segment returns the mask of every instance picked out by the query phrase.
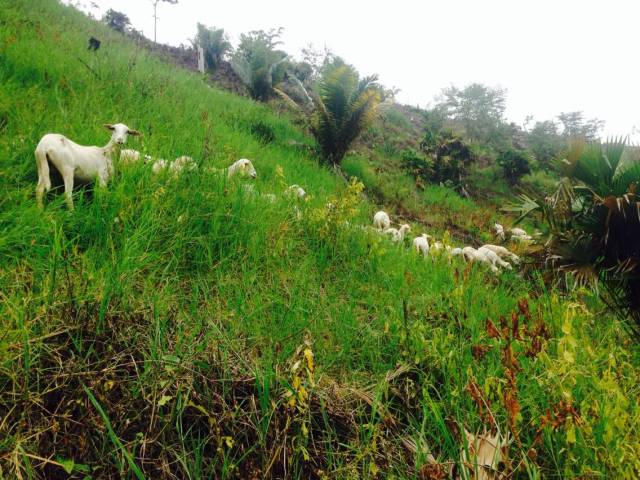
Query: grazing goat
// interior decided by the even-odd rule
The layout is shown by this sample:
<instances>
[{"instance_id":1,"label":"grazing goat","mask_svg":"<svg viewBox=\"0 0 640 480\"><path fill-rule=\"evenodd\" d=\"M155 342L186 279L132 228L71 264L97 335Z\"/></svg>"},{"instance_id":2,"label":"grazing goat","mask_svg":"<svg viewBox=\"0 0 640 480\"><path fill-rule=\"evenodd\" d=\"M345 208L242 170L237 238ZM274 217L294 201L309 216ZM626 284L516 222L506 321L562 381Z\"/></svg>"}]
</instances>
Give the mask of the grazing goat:
<instances>
[{"instance_id":1,"label":"grazing goat","mask_svg":"<svg viewBox=\"0 0 640 480\"><path fill-rule=\"evenodd\" d=\"M509 228L510 240L521 242L528 242L533 240L532 236L528 235L526 231L520 228ZM506 237L504 227L500 224L495 222L494 229L496 235L501 241L505 241Z\"/></svg>"},{"instance_id":2,"label":"grazing goat","mask_svg":"<svg viewBox=\"0 0 640 480\"><path fill-rule=\"evenodd\" d=\"M239 174L242 177L249 177L254 179L257 177L257 173L251 161L247 159L240 159L233 163L227 170L227 175L229 179Z\"/></svg>"},{"instance_id":3,"label":"grazing goat","mask_svg":"<svg viewBox=\"0 0 640 480\"><path fill-rule=\"evenodd\" d=\"M300 199L302 199L306 196L306 192L303 188L296 184L295 184L288 187L285 192L288 195L295 196Z\"/></svg>"},{"instance_id":4,"label":"grazing goat","mask_svg":"<svg viewBox=\"0 0 640 480\"><path fill-rule=\"evenodd\" d=\"M197 170L198 165L195 160L191 157L183 155L177 158L169 164L169 169L172 173L177 174L184 170L188 171L192 171Z\"/></svg>"},{"instance_id":5,"label":"grazing goat","mask_svg":"<svg viewBox=\"0 0 640 480\"><path fill-rule=\"evenodd\" d=\"M131 165L138 162L142 156L146 164L154 160L151 156L147 155L142 155L139 151L131 149L123 149L120 153L120 165Z\"/></svg>"},{"instance_id":6,"label":"grazing goat","mask_svg":"<svg viewBox=\"0 0 640 480\"><path fill-rule=\"evenodd\" d=\"M493 266L498 266L510 270L512 269L511 265L500 258L498 254L491 250L483 247L478 248L478 252L484 255L487 259Z\"/></svg>"},{"instance_id":7,"label":"grazing goat","mask_svg":"<svg viewBox=\"0 0 640 480\"><path fill-rule=\"evenodd\" d=\"M429 243L428 241L429 235L423 233L422 235L414 238L413 241L413 246L417 253L421 254L426 257L429 253Z\"/></svg>"},{"instance_id":8,"label":"grazing goat","mask_svg":"<svg viewBox=\"0 0 640 480\"><path fill-rule=\"evenodd\" d=\"M516 264L520 263L520 257L510 251L506 248L502 246L495 245L489 244L484 244L481 248L487 249L492 251L497 254L500 258L505 259L505 258L510 260Z\"/></svg>"},{"instance_id":9,"label":"grazing goat","mask_svg":"<svg viewBox=\"0 0 640 480\"><path fill-rule=\"evenodd\" d=\"M105 147L79 145L60 134L45 134L36 147L35 154L38 173L38 184L36 190L36 198L39 207L43 208L43 194L51 189L51 184L49 167L51 163L60 173L64 182L66 201L69 209L73 210L73 204L72 193L75 180L85 183L97 179L101 186L105 186L113 172L113 164L111 156L118 145L122 145L126 143L128 135L141 135L138 131L129 129L125 124L106 124L105 127L112 131L111 139Z\"/></svg>"},{"instance_id":10,"label":"grazing goat","mask_svg":"<svg viewBox=\"0 0 640 480\"><path fill-rule=\"evenodd\" d=\"M479 251L472 247L467 246L462 249L461 253L465 260L472 263L477 262L488 264L493 273L497 273L498 269L484 253Z\"/></svg>"},{"instance_id":11,"label":"grazing goat","mask_svg":"<svg viewBox=\"0 0 640 480\"><path fill-rule=\"evenodd\" d=\"M384 233L391 236L392 240L395 242L402 242L406 233L410 231L410 226L406 224L402 224L399 229L391 228L384 230Z\"/></svg>"},{"instance_id":12,"label":"grazing goat","mask_svg":"<svg viewBox=\"0 0 640 480\"><path fill-rule=\"evenodd\" d=\"M373 221L374 227L380 230L386 230L390 228L390 220L389 216L386 212L382 211L378 211L374 216Z\"/></svg>"}]
</instances>

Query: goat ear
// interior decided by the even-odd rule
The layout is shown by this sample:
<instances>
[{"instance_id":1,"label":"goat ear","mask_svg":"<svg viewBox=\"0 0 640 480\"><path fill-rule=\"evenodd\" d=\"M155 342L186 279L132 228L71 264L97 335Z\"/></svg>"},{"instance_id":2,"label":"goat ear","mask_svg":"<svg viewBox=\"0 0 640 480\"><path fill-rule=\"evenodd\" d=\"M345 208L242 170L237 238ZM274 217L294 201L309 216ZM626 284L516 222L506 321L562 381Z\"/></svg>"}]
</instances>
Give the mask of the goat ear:
<instances>
[{"instance_id":1,"label":"goat ear","mask_svg":"<svg viewBox=\"0 0 640 480\"><path fill-rule=\"evenodd\" d=\"M141 136L142 134L142 133L136 130L129 129L128 132L129 135L136 136Z\"/></svg>"},{"instance_id":2,"label":"goat ear","mask_svg":"<svg viewBox=\"0 0 640 480\"><path fill-rule=\"evenodd\" d=\"M113 131L116 128L111 124L104 124L103 126L108 129Z\"/></svg>"}]
</instances>

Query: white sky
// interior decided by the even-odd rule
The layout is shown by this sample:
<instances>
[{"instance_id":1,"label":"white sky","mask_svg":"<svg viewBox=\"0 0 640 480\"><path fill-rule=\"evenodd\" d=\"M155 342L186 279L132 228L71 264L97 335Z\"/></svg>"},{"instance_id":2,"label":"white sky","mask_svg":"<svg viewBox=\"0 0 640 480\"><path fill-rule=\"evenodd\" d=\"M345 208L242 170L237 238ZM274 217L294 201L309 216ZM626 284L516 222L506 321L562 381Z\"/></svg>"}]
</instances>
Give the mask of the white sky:
<instances>
[{"instance_id":1,"label":"white sky","mask_svg":"<svg viewBox=\"0 0 640 480\"><path fill-rule=\"evenodd\" d=\"M606 121L604 135L627 135L640 128L640 35L638 30L640 0L318 0L314 1L294 0L180 0L178 5L159 3L158 42L178 45L195 36L196 22L224 28L236 46L240 33L284 26L284 50L299 58L301 48L311 43L320 48L325 46L351 63L363 74L379 73L383 85L400 87L399 102L426 107L443 87L477 82L507 88L507 118L520 124L529 113L537 120L551 119L561 112L582 110L587 118L597 117ZM150 0L93 0L100 8L92 11L97 17L109 8L127 13L134 27L153 37L152 5ZM636 132L633 142L640 143L640 132Z\"/></svg>"}]
</instances>

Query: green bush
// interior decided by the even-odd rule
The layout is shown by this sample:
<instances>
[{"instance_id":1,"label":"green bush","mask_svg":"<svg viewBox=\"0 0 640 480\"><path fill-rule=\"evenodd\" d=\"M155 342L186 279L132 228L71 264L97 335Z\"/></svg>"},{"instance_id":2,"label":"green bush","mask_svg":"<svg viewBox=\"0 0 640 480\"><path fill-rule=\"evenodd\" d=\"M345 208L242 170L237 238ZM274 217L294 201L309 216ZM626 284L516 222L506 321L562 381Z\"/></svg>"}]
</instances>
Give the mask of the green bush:
<instances>
[{"instance_id":1,"label":"green bush","mask_svg":"<svg viewBox=\"0 0 640 480\"><path fill-rule=\"evenodd\" d=\"M428 161L416 151L412 149L406 149L402 152L401 159L401 168L415 177L425 181L429 181L433 177L434 173Z\"/></svg>"},{"instance_id":2,"label":"green bush","mask_svg":"<svg viewBox=\"0 0 640 480\"><path fill-rule=\"evenodd\" d=\"M233 49L224 30L225 29L209 28L199 22L197 25L197 34L193 43L203 48L205 59L206 68L210 70L215 70L224 57Z\"/></svg>"},{"instance_id":3,"label":"green bush","mask_svg":"<svg viewBox=\"0 0 640 480\"><path fill-rule=\"evenodd\" d=\"M284 63L288 58L286 53L275 48L281 43L279 39L282 29L267 32L260 30L241 35L240 43L232 58L231 63L233 69L247 87L252 97L257 100L265 101L273 95L273 86L280 82L284 77L286 69Z\"/></svg>"},{"instance_id":4,"label":"green bush","mask_svg":"<svg viewBox=\"0 0 640 480\"><path fill-rule=\"evenodd\" d=\"M462 138L450 130L443 130L436 133L428 130L420 146L423 152L432 157L432 165L433 173L430 180L439 183L446 183L464 191L465 178L469 167L475 159L470 146L465 143Z\"/></svg>"},{"instance_id":5,"label":"green bush","mask_svg":"<svg viewBox=\"0 0 640 480\"><path fill-rule=\"evenodd\" d=\"M530 156L526 151L514 148L509 148L499 153L497 160L498 163L502 168L504 176L511 185L517 184L523 175L530 173Z\"/></svg>"},{"instance_id":6,"label":"green bush","mask_svg":"<svg viewBox=\"0 0 640 480\"><path fill-rule=\"evenodd\" d=\"M351 66L340 62L325 69L319 83L319 92L316 100L317 108L312 120L312 132L318 142L324 161L331 165L339 165L353 142L370 123L375 115L377 107L380 101L379 88L376 75L360 78L358 72Z\"/></svg>"},{"instance_id":7,"label":"green bush","mask_svg":"<svg viewBox=\"0 0 640 480\"><path fill-rule=\"evenodd\" d=\"M631 319L630 328L640 339L640 229L640 202L637 195L637 187L640 182L640 161L621 162L626 141L615 139L607 143L593 142L588 144L578 141L567 150L563 166L565 176L551 196L538 195L535 199L522 194L522 204L509 208L525 216L538 211L549 228L551 236L547 244L547 263L555 266L557 272L570 276L578 285L601 286L600 291L606 295L607 303L615 308L618 313Z\"/></svg>"}]
</instances>

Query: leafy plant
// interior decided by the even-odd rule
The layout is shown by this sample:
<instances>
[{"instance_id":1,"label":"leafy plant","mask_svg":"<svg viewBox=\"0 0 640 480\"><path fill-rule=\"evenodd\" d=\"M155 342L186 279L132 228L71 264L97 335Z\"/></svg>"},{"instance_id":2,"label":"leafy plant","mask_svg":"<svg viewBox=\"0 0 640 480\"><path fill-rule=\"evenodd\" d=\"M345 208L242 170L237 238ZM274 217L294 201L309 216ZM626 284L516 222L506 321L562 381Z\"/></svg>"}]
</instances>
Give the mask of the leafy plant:
<instances>
[{"instance_id":1,"label":"leafy plant","mask_svg":"<svg viewBox=\"0 0 640 480\"><path fill-rule=\"evenodd\" d=\"M567 274L579 285L601 286L604 298L616 311L633 320L630 325L633 332L640 336L640 240L640 200L637 193L637 187L640 182L640 161L620 162L627 142L621 139L614 139L605 143L595 142L590 143L578 142L573 143L562 163L566 177L560 183L553 195L545 198L533 198L521 194L521 203L507 208L524 216L539 212L551 231L547 245L546 260L561 273Z\"/></svg>"},{"instance_id":2,"label":"leafy plant","mask_svg":"<svg viewBox=\"0 0 640 480\"><path fill-rule=\"evenodd\" d=\"M283 80L286 69L283 63L288 60L288 55L284 52L275 48L280 44L279 38L282 32L282 28L277 30L263 31L253 31L247 34L242 34L240 43L231 61L232 68L249 90L251 97L257 100L266 100L273 95L273 86Z\"/></svg>"},{"instance_id":3,"label":"leafy plant","mask_svg":"<svg viewBox=\"0 0 640 480\"><path fill-rule=\"evenodd\" d=\"M195 44L203 48L205 59L205 64L209 70L215 70L224 56L230 52L232 47L224 30L225 29L209 28L199 22L197 25L197 34L194 40Z\"/></svg>"},{"instance_id":4,"label":"leafy plant","mask_svg":"<svg viewBox=\"0 0 640 480\"><path fill-rule=\"evenodd\" d=\"M449 183L457 187L463 194L467 194L464 185L464 178L469 167L475 158L471 149L463 140L463 139L450 130L445 129L437 133L431 131L427 131L423 140L420 145L422 151L432 157L433 173L430 180L440 183Z\"/></svg>"},{"instance_id":5,"label":"leafy plant","mask_svg":"<svg viewBox=\"0 0 640 480\"><path fill-rule=\"evenodd\" d=\"M433 170L427 160L417 152L411 149L405 149L402 153L401 164L401 168L415 177L428 182L433 176Z\"/></svg>"},{"instance_id":6,"label":"leafy plant","mask_svg":"<svg viewBox=\"0 0 640 480\"><path fill-rule=\"evenodd\" d=\"M510 185L516 185L522 177L531 172L529 154L524 150L514 148L510 148L503 151L498 155L497 160L498 164L502 167L504 176Z\"/></svg>"},{"instance_id":7,"label":"leafy plant","mask_svg":"<svg viewBox=\"0 0 640 480\"><path fill-rule=\"evenodd\" d=\"M376 113L376 109L380 101L379 88L376 75L359 78L359 74L352 66L337 62L330 68L326 68L319 82L317 103L317 108L312 121L312 132L318 142L323 159L331 165L339 165L353 142L370 123Z\"/></svg>"}]
</instances>

